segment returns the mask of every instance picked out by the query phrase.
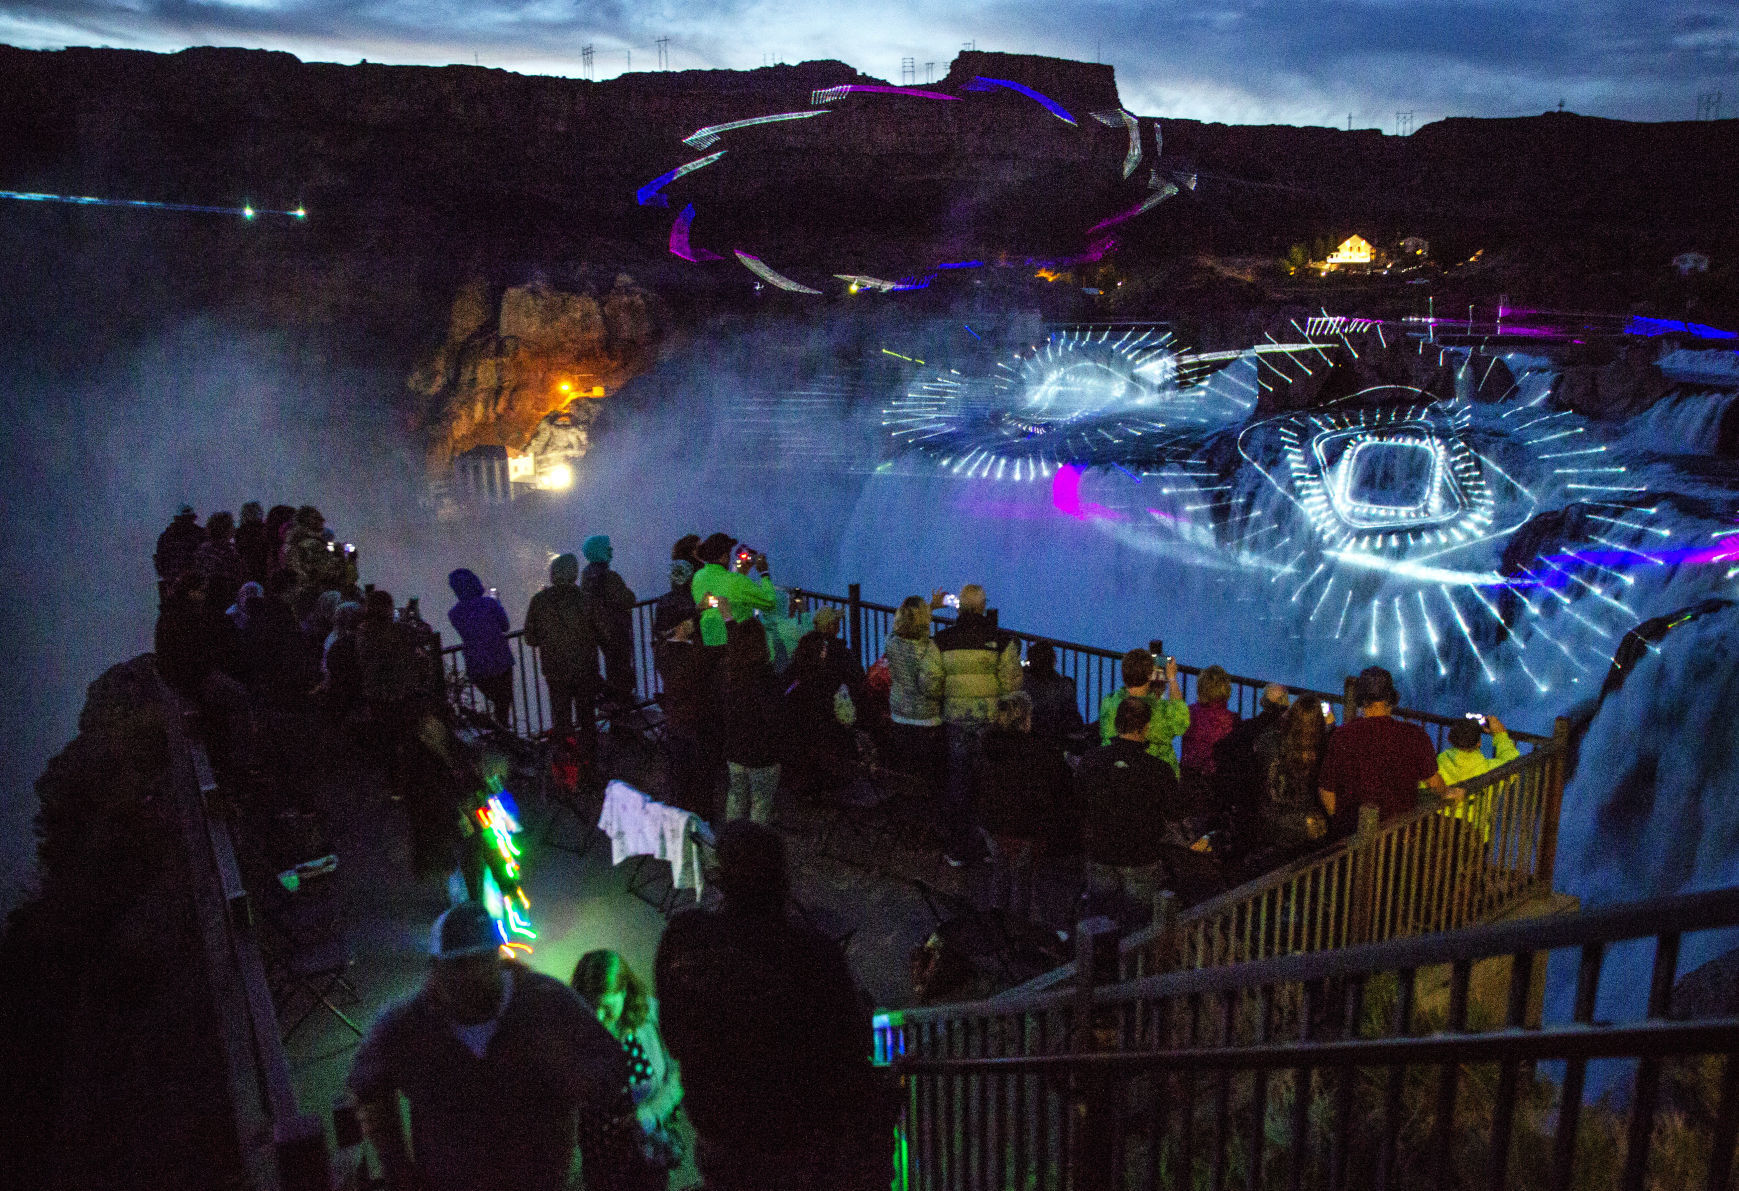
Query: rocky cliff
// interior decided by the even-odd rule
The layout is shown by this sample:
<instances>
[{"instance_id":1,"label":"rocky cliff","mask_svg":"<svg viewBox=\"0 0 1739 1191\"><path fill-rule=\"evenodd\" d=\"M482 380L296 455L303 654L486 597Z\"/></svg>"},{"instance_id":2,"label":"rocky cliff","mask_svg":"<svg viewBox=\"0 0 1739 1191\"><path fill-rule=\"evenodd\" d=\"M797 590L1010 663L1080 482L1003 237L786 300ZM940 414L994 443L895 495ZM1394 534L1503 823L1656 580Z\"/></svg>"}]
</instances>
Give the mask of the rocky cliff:
<instances>
[{"instance_id":1,"label":"rocky cliff","mask_svg":"<svg viewBox=\"0 0 1739 1191\"><path fill-rule=\"evenodd\" d=\"M1521 120L1443 120L1405 138L1323 128L1224 126L1143 115L1141 171L1122 177L1128 127L1091 118L1120 104L1110 67L1027 56L964 52L933 90L954 95L979 76L1017 83L1063 109L1071 124L1020 90L998 86L954 103L872 93L818 106L814 92L873 81L837 61L732 71L643 73L598 83L460 66L433 68L303 63L286 54L205 48L169 55L91 49L39 52L0 48L0 189L308 210L306 221L0 203L0 253L11 303L64 284L76 303L110 302L119 322L190 310L307 329L414 374L407 413L442 451L527 436L564 378L612 386L634 374L663 325L758 299L732 248L760 254L783 271L829 285L834 272L893 277L947 260L1017 262L1080 251L1095 224L1147 190L1156 139L1165 165L1196 174L1199 186L1118 227L1114 265L1147 316L1199 316L1201 346L1230 333L1245 305L1301 299L1191 265L1197 258L1276 257L1292 242L1358 230L1375 239L1422 234L1446 257L1484 247L1494 267L1469 283L1517 302L1679 314L1692 302L1708 322L1739 315L1739 230L1722 198L1739 192L1739 121L1642 125L1556 114ZM682 143L705 125L809 109L826 115L736 131L709 147ZM1716 266L1690 288L1663 279L1671 255L1691 248L1710 254ZM641 204L635 192L660 175L724 148L725 156ZM671 254L673 220L692 202L692 255L722 258L696 264ZM959 289L895 299L935 306ZM987 279L978 295L1003 294L1003 279Z\"/></svg>"}]
</instances>

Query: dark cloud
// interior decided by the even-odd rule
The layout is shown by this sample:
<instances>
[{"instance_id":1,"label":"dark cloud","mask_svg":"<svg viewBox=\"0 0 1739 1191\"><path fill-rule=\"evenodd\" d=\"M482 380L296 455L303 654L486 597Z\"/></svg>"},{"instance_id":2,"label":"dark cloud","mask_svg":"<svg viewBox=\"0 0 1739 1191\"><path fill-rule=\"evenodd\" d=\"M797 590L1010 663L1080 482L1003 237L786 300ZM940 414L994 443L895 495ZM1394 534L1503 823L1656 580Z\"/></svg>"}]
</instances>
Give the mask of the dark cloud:
<instances>
[{"instance_id":1,"label":"dark cloud","mask_svg":"<svg viewBox=\"0 0 1739 1191\"><path fill-rule=\"evenodd\" d=\"M655 38L669 36L672 67L755 67L769 60L838 57L873 75L897 78L903 56L934 64L939 76L964 42L988 49L1111 61L1127 102L1145 112L1234 121L1325 122L1386 126L1396 111L1411 110L1417 124L1448 115L1519 116L1557 105L1616 118L1671 119L1691 116L1697 92L1726 85L1739 95L1739 27L1731 11L1703 0L1671 0L1644 8L1621 0L1546 0L1525 5L1467 0L1223 0L1188 4L1175 0L993 0L983 3L814 6L791 0L728 0L724 3L579 3L575 0L142 0L12 0L0 7L0 40L27 46L98 44L160 49L212 43L283 49L307 58L439 63L470 61L527 71L578 74L581 45L594 44L598 78L656 64Z\"/></svg>"}]
</instances>

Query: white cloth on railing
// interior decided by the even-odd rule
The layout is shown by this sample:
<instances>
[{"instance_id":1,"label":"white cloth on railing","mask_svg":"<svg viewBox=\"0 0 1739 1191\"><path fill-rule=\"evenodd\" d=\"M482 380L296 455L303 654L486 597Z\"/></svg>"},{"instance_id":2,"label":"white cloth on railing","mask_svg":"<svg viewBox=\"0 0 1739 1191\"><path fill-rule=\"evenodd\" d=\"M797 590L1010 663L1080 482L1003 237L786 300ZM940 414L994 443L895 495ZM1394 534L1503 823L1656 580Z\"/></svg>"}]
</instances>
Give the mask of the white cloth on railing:
<instances>
[{"instance_id":1,"label":"white cloth on railing","mask_svg":"<svg viewBox=\"0 0 1739 1191\"><path fill-rule=\"evenodd\" d=\"M619 780L608 782L598 826L611 841L613 866L634 855L648 855L670 863L673 888L693 888L698 895L704 890L704 877L696 834L705 834L705 824L692 813L651 800L642 792Z\"/></svg>"}]
</instances>

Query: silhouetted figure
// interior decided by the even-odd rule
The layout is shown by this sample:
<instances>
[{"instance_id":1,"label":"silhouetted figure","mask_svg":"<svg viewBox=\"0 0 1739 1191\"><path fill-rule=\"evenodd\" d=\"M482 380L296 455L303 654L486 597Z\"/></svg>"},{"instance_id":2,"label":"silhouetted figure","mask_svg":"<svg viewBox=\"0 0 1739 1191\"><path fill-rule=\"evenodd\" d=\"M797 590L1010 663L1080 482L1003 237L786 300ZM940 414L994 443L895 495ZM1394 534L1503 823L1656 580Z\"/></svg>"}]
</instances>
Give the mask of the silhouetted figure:
<instances>
[{"instance_id":1,"label":"silhouetted figure","mask_svg":"<svg viewBox=\"0 0 1739 1191\"><path fill-rule=\"evenodd\" d=\"M655 981L666 1044L682 1067L687 1109L698 1136L697 1160L709 1191L884 1191L891 1179L893 1102L877 1083L870 1062L870 1012L836 943L785 915L789 886L782 839L768 828L738 819L721 827L717 844L722 907L679 914L667 927L658 950Z\"/></svg>"},{"instance_id":2,"label":"silhouetted figure","mask_svg":"<svg viewBox=\"0 0 1739 1191\"><path fill-rule=\"evenodd\" d=\"M608 535L594 535L583 542L582 551L587 563L580 580L581 591L591 608L604 661L604 691L619 704L630 705L636 702L632 612L637 597L620 576L609 567L614 552Z\"/></svg>"},{"instance_id":3,"label":"silhouetted figure","mask_svg":"<svg viewBox=\"0 0 1739 1191\"><path fill-rule=\"evenodd\" d=\"M199 526L196 514L191 506L183 505L157 540L153 561L159 581L160 598L166 595L170 586L193 568L195 555L199 547L206 539L205 531Z\"/></svg>"},{"instance_id":4,"label":"silhouetted figure","mask_svg":"<svg viewBox=\"0 0 1739 1191\"><path fill-rule=\"evenodd\" d=\"M597 630L592 612L578 585L579 565L577 557L570 553L559 556L550 563L550 584L534 595L526 612L524 640L540 650L539 660L550 698L552 732L558 741L574 735L588 758L596 736L595 707L600 685Z\"/></svg>"}]
</instances>

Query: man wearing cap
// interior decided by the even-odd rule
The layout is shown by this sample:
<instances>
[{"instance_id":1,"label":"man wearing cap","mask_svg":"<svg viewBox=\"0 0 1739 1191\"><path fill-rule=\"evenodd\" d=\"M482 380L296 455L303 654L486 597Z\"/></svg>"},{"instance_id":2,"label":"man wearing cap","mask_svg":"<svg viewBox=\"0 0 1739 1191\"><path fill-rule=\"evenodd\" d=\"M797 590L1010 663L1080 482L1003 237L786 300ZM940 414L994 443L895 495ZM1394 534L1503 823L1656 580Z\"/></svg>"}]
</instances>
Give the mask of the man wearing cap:
<instances>
[{"instance_id":1,"label":"man wearing cap","mask_svg":"<svg viewBox=\"0 0 1739 1191\"><path fill-rule=\"evenodd\" d=\"M580 592L593 617L604 659L604 686L606 694L625 704L634 703L635 679L633 652L632 610L636 601L635 595L618 573L610 569L613 549L608 535L593 535L583 542L582 553L588 562L580 577Z\"/></svg>"},{"instance_id":2,"label":"man wearing cap","mask_svg":"<svg viewBox=\"0 0 1739 1191\"><path fill-rule=\"evenodd\" d=\"M708 596L715 596L722 603L729 618L742 619L757 611L769 611L776 607L777 599L765 554L756 553L742 559L741 565L732 565L741 554L733 557L736 540L721 532L710 535L694 550L703 565L693 578L691 589L697 607L706 608ZM758 572L758 577L751 579L747 572L751 567Z\"/></svg>"},{"instance_id":3,"label":"man wearing cap","mask_svg":"<svg viewBox=\"0 0 1739 1191\"><path fill-rule=\"evenodd\" d=\"M421 990L382 1011L357 1053L346 1082L357 1099L364 1133L375 1149L389 1188L431 1191L560 1191L570 1185L578 1112L588 1112L625 1125L607 1132L629 1144L632 1107L626 1096L628 1070L624 1051L580 998L561 982L499 957L496 926L480 903L465 901L442 914L431 932L429 973ZM412 1139L407 1153L398 1099L409 1101ZM619 1154L583 1156L612 1167Z\"/></svg>"}]
</instances>

